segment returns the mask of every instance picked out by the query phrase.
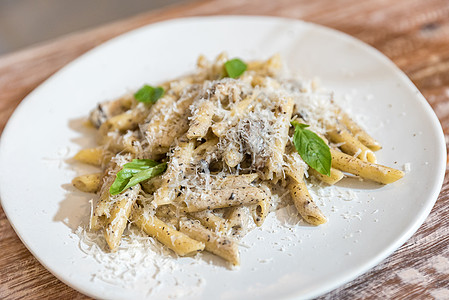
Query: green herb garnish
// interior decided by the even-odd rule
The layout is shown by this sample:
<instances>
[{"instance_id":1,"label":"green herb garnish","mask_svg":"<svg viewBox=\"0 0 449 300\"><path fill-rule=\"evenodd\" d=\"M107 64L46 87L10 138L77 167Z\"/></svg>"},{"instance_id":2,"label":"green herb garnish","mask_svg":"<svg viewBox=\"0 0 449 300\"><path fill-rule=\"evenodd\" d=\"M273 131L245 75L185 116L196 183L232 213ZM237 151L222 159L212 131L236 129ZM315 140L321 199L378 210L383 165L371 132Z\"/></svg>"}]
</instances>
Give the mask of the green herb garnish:
<instances>
[{"instance_id":1,"label":"green herb garnish","mask_svg":"<svg viewBox=\"0 0 449 300\"><path fill-rule=\"evenodd\" d=\"M162 97L164 93L164 89L161 87L154 87L147 85L145 85L137 91L134 95L135 99L140 102L147 103L152 103L154 104L158 99Z\"/></svg>"},{"instance_id":2,"label":"green herb garnish","mask_svg":"<svg viewBox=\"0 0 449 300\"><path fill-rule=\"evenodd\" d=\"M231 78L237 78L244 73L247 68L247 65L241 60L237 58L236 58L226 61L224 65L224 66L227 76Z\"/></svg>"},{"instance_id":3,"label":"green herb garnish","mask_svg":"<svg viewBox=\"0 0 449 300\"><path fill-rule=\"evenodd\" d=\"M332 159L329 147L318 135L311 131L305 128L309 127L309 125L303 124L296 121L292 121L291 123L295 128L293 140L296 149L300 155L303 160L312 168L324 175L330 176L331 161Z\"/></svg>"},{"instance_id":4,"label":"green herb garnish","mask_svg":"<svg viewBox=\"0 0 449 300\"><path fill-rule=\"evenodd\" d=\"M155 161L148 159L133 159L132 162L125 164L121 170L117 173L116 178L109 190L111 195L116 195L133 186L145 180L149 179L158 175L164 172L167 166L167 163L159 163Z\"/></svg>"}]
</instances>

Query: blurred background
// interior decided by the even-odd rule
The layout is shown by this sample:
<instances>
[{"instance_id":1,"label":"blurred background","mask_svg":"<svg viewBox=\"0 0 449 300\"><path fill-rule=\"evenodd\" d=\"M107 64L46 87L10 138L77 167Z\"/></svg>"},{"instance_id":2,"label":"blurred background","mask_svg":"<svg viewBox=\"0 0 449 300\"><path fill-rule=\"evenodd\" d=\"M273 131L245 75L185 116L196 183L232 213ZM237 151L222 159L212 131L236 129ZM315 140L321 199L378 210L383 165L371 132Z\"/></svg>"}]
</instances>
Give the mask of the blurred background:
<instances>
[{"instance_id":1,"label":"blurred background","mask_svg":"<svg viewBox=\"0 0 449 300\"><path fill-rule=\"evenodd\" d=\"M135 15L151 10L179 3L187 2L190 0L0 0L0 56L41 42L50 40L65 34L94 27L103 24Z\"/></svg>"}]
</instances>

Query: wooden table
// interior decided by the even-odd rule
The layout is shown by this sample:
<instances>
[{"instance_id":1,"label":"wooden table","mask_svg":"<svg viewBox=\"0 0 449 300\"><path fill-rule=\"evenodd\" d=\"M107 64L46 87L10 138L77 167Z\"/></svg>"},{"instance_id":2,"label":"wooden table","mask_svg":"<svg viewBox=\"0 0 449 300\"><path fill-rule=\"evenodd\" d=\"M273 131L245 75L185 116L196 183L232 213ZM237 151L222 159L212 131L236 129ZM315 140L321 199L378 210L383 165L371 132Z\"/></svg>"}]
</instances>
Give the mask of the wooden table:
<instances>
[{"instance_id":1,"label":"wooden table","mask_svg":"<svg viewBox=\"0 0 449 300\"><path fill-rule=\"evenodd\" d=\"M412 80L430 103L441 121L445 133L449 133L449 0L370 0L366 1L352 0L283 0L279 1L267 0L255 1L233 0L202 0L146 13L135 17L83 32L75 33L32 48L0 57L0 133L15 108L28 93L63 66L88 50L113 37L146 24L168 19L187 16L228 14L249 15L272 15L300 19L324 25L347 33L377 48L395 62ZM320 299L400 298L430 298L449 299L449 222L449 181L446 175L442 191L429 217L409 241L378 266L351 282L321 297ZM19 240L0 208L0 299L86 299L87 297L68 287L44 269Z\"/></svg>"}]
</instances>

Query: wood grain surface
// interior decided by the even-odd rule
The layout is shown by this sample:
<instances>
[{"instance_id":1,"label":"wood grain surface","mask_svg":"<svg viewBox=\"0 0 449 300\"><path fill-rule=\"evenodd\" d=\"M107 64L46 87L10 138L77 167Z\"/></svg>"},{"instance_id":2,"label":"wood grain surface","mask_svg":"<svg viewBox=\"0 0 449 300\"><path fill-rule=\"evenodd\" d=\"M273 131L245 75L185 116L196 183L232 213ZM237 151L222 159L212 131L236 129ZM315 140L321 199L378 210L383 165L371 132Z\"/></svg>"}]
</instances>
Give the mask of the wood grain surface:
<instances>
[{"instance_id":1,"label":"wood grain surface","mask_svg":"<svg viewBox=\"0 0 449 300\"><path fill-rule=\"evenodd\" d=\"M171 18L200 15L236 14L241 15L272 15L304 20L324 25L347 33L375 47L386 55L409 76L430 103L439 118L446 136L449 131L449 1L445 0L370 0L366 1L352 0L284 0L278 1L266 0L254 1L232 0L203 0L150 12L128 19L90 30L72 34L32 48L0 57L0 133L16 107L25 96L42 82L63 66L85 52L105 41L122 33L147 24ZM430 215L417 233L398 250L376 267L353 281L321 297L320 299L383 299L387 298L410 299L449 299L449 180L446 176L442 191ZM6 219L4 212L0 209L0 299L89 299L62 283L41 266L21 242Z\"/></svg>"}]
</instances>

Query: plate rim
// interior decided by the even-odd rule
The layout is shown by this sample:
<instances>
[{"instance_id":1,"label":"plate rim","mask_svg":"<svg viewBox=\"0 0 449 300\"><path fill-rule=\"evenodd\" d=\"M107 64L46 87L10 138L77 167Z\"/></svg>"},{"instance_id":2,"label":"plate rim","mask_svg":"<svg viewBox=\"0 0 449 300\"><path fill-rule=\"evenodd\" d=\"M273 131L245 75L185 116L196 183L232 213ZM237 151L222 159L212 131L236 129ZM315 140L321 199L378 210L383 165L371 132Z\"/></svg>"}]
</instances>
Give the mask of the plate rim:
<instances>
[{"instance_id":1,"label":"plate rim","mask_svg":"<svg viewBox=\"0 0 449 300\"><path fill-rule=\"evenodd\" d=\"M427 200L431 199L415 218L416 219L395 241L375 256L368 259L356 269L343 277L334 278L325 287L303 294L299 290L287 297L313 298L329 292L351 281L370 270L388 257L402 245L422 226L438 199L444 181L447 150L444 138L444 134L439 120L431 106L416 86L402 70L384 54L372 46L350 35L330 27L297 19L272 16L248 15L218 15L216 16L196 16L170 19L145 25L131 30L114 37L87 51L65 65L49 77L23 98L10 117L0 137L0 163L2 161L5 136L9 136L14 127L15 120L33 96L52 82L53 78L57 77L68 70L86 57L122 39L126 39L133 34L169 24L188 22L225 20L234 21L243 21L253 20L287 22L295 23L329 32L362 48L378 58L400 78L417 91L417 97L415 98L424 109L426 114L430 117L432 129L438 138L439 144L437 150L441 157L441 168L437 168L436 176L438 179L429 190ZM11 226L21 241L25 246L39 262L44 267L57 278L72 288L91 297L97 297L82 287L73 283L69 279L48 267L34 251L23 236L19 233L14 222L14 218L7 203L2 195L2 186L6 183L0 182L0 203Z\"/></svg>"}]
</instances>

